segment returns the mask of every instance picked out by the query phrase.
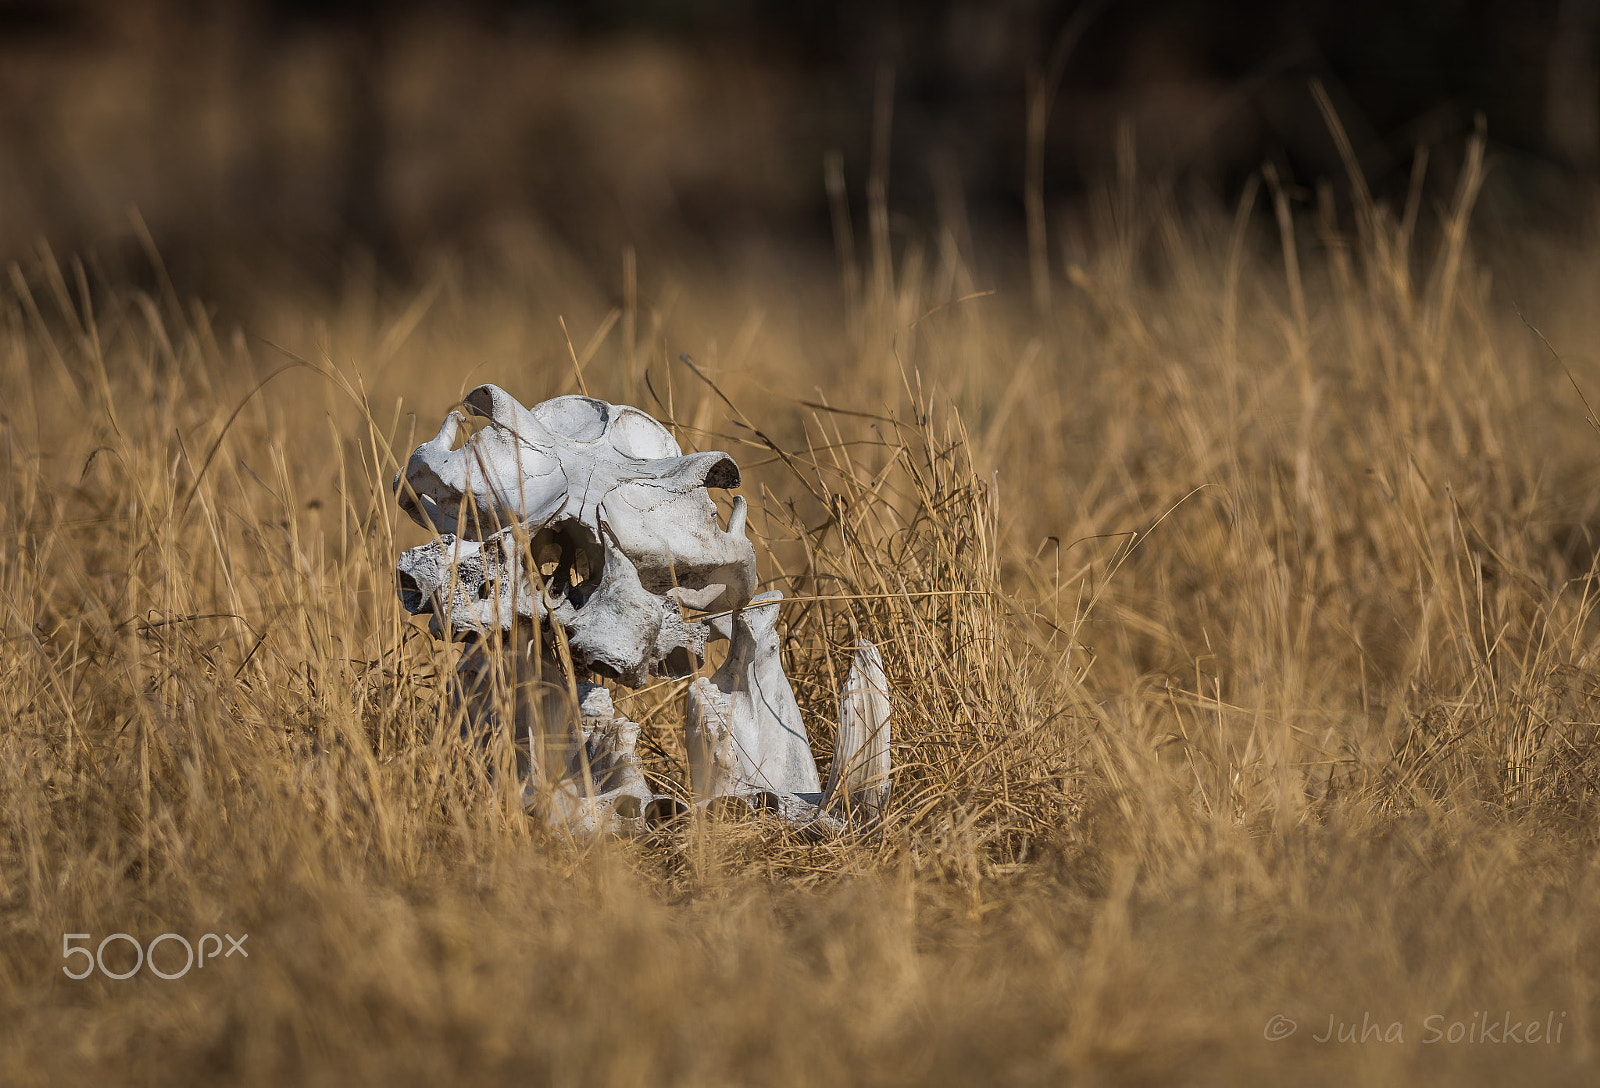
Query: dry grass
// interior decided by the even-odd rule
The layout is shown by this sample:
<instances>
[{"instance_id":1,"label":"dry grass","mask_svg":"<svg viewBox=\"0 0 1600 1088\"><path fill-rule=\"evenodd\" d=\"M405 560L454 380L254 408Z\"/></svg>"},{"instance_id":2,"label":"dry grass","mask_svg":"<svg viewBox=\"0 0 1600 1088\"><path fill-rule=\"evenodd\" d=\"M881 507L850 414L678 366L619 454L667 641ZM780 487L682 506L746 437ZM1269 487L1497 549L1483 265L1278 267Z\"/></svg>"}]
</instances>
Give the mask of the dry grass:
<instances>
[{"instance_id":1,"label":"dry grass","mask_svg":"<svg viewBox=\"0 0 1600 1088\"><path fill-rule=\"evenodd\" d=\"M477 275L447 264L418 295L395 299L355 282L336 307L285 296L264 300L245 339L169 292L145 298L46 257L14 274L0 337L6 484L0 589L0 1079L10 1083L140 1082L693 1084L954 1083L1587 1083L1597 1023L1596 711L1595 438L1566 376L1490 285L1469 246L1472 170L1444 219L1324 200L1297 217L1272 186L1236 215L1181 211L1159 189L1113 188L1048 317L980 291L953 229L891 261L882 228L842 320L816 275L630 284L614 314L605 288L531 251L517 270ZM686 445L730 449L745 467L763 569L788 593L786 655L824 758L841 674L858 633L884 648L896 712L897 813L882 835L815 845L763 825L692 825L639 842L568 843L533 828L460 750L441 683L449 658L393 600L392 561L421 531L400 522L385 483L396 459L471 385L492 379L530 402L575 386L557 315L572 329L588 390L668 418ZM176 981L63 978L62 933L248 933L249 959L216 960ZM681 775L680 684L622 696L664 781ZM1430 1044L1425 1019L1545 1019L1564 1024L1559 1044ZM1329 1015L1358 1024L1402 1022L1404 1043L1318 1044ZM1588 327L1554 288L1541 297L1569 336ZM1262 1037L1275 1013L1301 1022L1292 1040ZM1574 377L1600 389L1593 361L1573 354Z\"/></svg>"}]
</instances>

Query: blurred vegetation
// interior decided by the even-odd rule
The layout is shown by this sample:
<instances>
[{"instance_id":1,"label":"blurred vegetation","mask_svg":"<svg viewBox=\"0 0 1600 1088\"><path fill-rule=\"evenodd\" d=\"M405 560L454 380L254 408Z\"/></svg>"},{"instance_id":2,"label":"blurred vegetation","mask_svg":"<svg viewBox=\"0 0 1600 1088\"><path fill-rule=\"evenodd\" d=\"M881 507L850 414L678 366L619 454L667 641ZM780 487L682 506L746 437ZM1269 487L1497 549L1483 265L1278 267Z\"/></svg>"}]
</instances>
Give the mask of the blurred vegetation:
<instances>
[{"instance_id":1,"label":"blurred vegetation","mask_svg":"<svg viewBox=\"0 0 1600 1088\"><path fill-rule=\"evenodd\" d=\"M1600 6L1595 0L1274 4L1256 0L1211 4L944 0L907 7L880 0L777 5L742 0L541 2L184 3L180 0L5 0L0 3L0 260L33 253L41 237L62 252L87 250L133 274L145 266L132 207L159 242L178 285L216 297L260 278L267 263L328 284L352 253L363 253L387 273L412 279L440 253L500 254L534 235L613 268L623 245L640 246L651 262L738 262L752 246L827 252L832 233L822 178L831 155L852 179L874 173L884 184L897 239L936 226L943 208L962 207L993 264L1002 266L1026 228L1028 188L1037 176L1044 217L1069 224L1094 186L1113 173L1124 128L1145 174L1231 201L1265 160L1293 187L1339 175L1339 159L1306 88L1313 77L1329 90L1373 190L1401 200L1417 146L1450 156L1481 111L1502 166L1488 184L1519 210L1569 222L1600 159Z\"/></svg>"}]
</instances>

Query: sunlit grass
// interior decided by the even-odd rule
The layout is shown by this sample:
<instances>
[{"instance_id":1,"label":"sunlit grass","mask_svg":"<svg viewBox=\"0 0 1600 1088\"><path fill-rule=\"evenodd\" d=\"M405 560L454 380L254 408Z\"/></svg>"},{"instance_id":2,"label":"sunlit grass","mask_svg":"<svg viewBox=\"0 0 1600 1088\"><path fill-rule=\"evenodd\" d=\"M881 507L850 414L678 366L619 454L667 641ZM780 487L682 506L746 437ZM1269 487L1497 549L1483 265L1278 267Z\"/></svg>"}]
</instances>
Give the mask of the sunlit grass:
<instances>
[{"instance_id":1,"label":"sunlit grass","mask_svg":"<svg viewBox=\"0 0 1600 1088\"><path fill-rule=\"evenodd\" d=\"M1472 155L1456 203L1441 215L1332 200L1297 210L1274 183L1228 214L1178 208L1162 190L1114 189L1042 318L1029 290L990 289L948 232L893 256L879 243L844 304L826 283L641 277L614 308L605 286L531 255L519 279L452 264L402 296L353 286L339 301L265 297L237 335L190 299L133 293L49 256L13 274L0 340L6 484L0 553L0 1076L9 1082L489 1083L1410 1083L1581 1082L1596 1016L1596 651L1593 435L1566 372L1497 294L1471 251ZM896 791L883 832L819 844L767 825L690 824L636 842L571 843L529 824L509 787L463 750L446 686L451 654L397 607L392 563L423 532L400 517L387 485L401 457L465 391L489 380L529 403L579 387L664 418L686 447L728 449L743 465L763 577L787 594L785 659L824 762L854 639L878 642L894 689ZM249 958L218 959L176 981L62 977L62 934L249 933ZM617 695L660 783L683 778L682 682ZM1423 1022L1565 1013L1559 1045L1425 1045ZM1326 1019L1360 1020L1403 1023L1404 1044L1318 1044ZM1302 1026L1285 1042L1262 1037L1277 1013Z\"/></svg>"}]
</instances>

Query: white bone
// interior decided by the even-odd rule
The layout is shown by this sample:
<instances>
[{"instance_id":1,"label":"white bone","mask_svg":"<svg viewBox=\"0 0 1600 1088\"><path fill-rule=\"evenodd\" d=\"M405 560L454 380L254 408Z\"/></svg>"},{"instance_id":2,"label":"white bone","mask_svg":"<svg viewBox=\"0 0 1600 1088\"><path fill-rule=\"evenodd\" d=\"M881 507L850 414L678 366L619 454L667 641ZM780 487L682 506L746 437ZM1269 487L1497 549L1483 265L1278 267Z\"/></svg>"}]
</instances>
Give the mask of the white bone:
<instances>
[{"instance_id":1,"label":"white bone","mask_svg":"<svg viewBox=\"0 0 1600 1088\"><path fill-rule=\"evenodd\" d=\"M542 809L546 820L581 836L642 831L655 796L647 783L635 747L641 727L625 718L615 715L609 693L602 686L579 685L581 744L574 749L558 780L539 789L537 779L531 779L525 790L525 804L533 812Z\"/></svg>"},{"instance_id":2,"label":"white bone","mask_svg":"<svg viewBox=\"0 0 1600 1088\"><path fill-rule=\"evenodd\" d=\"M615 714L609 693L599 685L577 684L578 712L575 720L558 661L543 657L535 668L531 655L514 652L490 655L483 641L477 640L467 646L457 669L473 735L486 739L501 722L501 712L510 706L525 806L552 826L585 838L602 833L638 833L644 831L655 797L646 780L635 750L640 726Z\"/></svg>"},{"instance_id":3,"label":"white bone","mask_svg":"<svg viewBox=\"0 0 1600 1088\"><path fill-rule=\"evenodd\" d=\"M420 524L444 532L475 538L511 524L526 521L541 523L559 512L567 497L559 459L547 444L519 441L517 432L496 421L471 437L460 450L451 450L464 419L459 412L450 412L435 438L415 449L403 474L394 481L402 509ZM470 499L471 507L463 512L462 504Z\"/></svg>"},{"instance_id":4,"label":"white bone","mask_svg":"<svg viewBox=\"0 0 1600 1088\"><path fill-rule=\"evenodd\" d=\"M699 798L728 798L736 810L769 812L794 825L829 833L845 826L824 804L803 720L779 658L777 593L751 598L757 584L754 549L746 534L747 504L736 497L724 530L707 488L739 486L739 468L725 453L684 454L666 428L640 410L580 396L562 396L527 409L499 387L484 385L467 394L462 408L487 422L456 449L466 417L451 411L436 436L418 447L394 482L400 504L414 520L444 535L405 553L398 564L401 602L410 612L429 614L432 633L465 642L457 676L471 731L482 737L503 726L507 710L525 765L527 805L553 825L583 834L632 830L687 810L681 800L651 792L634 751L639 727L614 714L604 689L579 683L580 707L572 708L566 685L597 672L637 688L653 675L688 676L702 664L707 638L729 639L729 655L714 675L690 684L686 707L692 788ZM841 704L841 735L827 798L870 820L880 813L888 795L888 706L881 662L869 643L862 643Z\"/></svg>"},{"instance_id":5,"label":"white bone","mask_svg":"<svg viewBox=\"0 0 1600 1088\"><path fill-rule=\"evenodd\" d=\"M401 557L402 601L411 612L435 612L434 629L501 627L537 620L567 629L576 663L637 687L651 674L688 675L703 657L705 629L682 610L735 610L747 602L756 584L754 549L743 533L745 502L736 500L729 530L721 529L706 486L736 486L739 470L724 453L682 454L668 431L642 412L583 397L561 397L527 410L493 385L469 393L464 405L490 422L456 451L451 449L463 420L454 412L434 439L419 447L396 482L402 505L415 519L450 534ZM549 580L530 571L549 557L558 565ZM580 556L589 569L582 579L576 572Z\"/></svg>"},{"instance_id":6,"label":"white bone","mask_svg":"<svg viewBox=\"0 0 1600 1088\"><path fill-rule=\"evenodd\" d=\"M798 706L781 664L776 624L781 593L762 594L735 616L728 658L711 678L700 678L689 688L686 710L692 788L699 797L763 790L784 794L820 793L819 777Z\"/></svg>"},{"instance_id":7,"label":"white bone","mask_svg":"<svg viewBox=\"0 0 1600 1088\"><path fill-rule=\"evenodd\" d=\"M499 388L488 384L468 393L463 406L490 422L458 450L451 450L463 418L452 412L434 439L418 447L394 482L403 509L421 525L475 539L517 523L531 536L560 520L576 520L597 533L601 522L609 524L620 546L636 566L642 583L656 593L675 585L695 590L716 582L727 587L719 608L735 609L746 603L755 586L754 550L744 535L744 503L738 499L728 530L720 529L707 487L732 488L741 483L737 465L723 452L683 455L668 430L640 410L579 396L559 397L528 410Z\"/></svg>"},{"instance_id":8,"label":"white bone","mask_svg":"<svg viewBox=\"0 0 1600 1088\"><path fill-rule=\"evenodd\" d=\"M838 739L825 793L825 805L845 808L866 819L880 818L886 806L892 785L890 775L890 708L887 682L880 655L873 642L860 640L840 698Z\"/></svg>"},{"instance_id":9,"label":"white bone","mask_svg":"<svg viewBox=\"0 0 1600 1088\"><path fill-rule=\"evenodd\" d=\"M581 601L570 594L558 600L547 599L549 618L565 630L570 655L580 667L596 670L634 688L645 685L653 671L680 677L691 675L704 655L706 632L703 624L685 622L676 600L644 590L628 556L603 532L604 568L599 587Z\"/></svg>"},{"instance_id":10,"label":"white bone","mask_svg":"<svg viewBox=\"0 0 1600 1088\"><path fill-rule=\"evenodd\" d=\"M447 629L459 637L496 630L510 632L518 621L545 615L539 596L529 578L511 529L482 541L466 540L447 534L403 553L397 566L401 604L414 614L432 614L431 628L436 637L444 637Z\"/></svg>"}]
</instances>

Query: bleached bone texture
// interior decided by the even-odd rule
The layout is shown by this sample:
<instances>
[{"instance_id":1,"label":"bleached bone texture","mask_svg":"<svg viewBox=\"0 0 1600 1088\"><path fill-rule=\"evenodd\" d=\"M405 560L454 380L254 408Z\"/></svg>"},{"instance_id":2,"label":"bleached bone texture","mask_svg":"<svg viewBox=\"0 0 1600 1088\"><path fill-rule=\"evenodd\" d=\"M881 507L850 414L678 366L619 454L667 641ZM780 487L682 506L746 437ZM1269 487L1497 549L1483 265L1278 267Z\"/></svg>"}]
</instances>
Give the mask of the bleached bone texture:
<instances>
[{"instance_id":1,"label":"bleached bone texture","mask_svg":"<svg viewBox=\"0 0 1600 1088\"><path fill-rule=\"evenodd\" d=\"M779 593L759 595L733 619L729 656L712 677L694 680L687 693L687 738L692 788L699 798L756 790L790 794L820 793L819 777L801 715L780 661L777 628Z\"/></svg>"},{"instance_id":2,"label":"bleached bone texture","mask_svg":"<svg viewBox=\"0 0 1600 1088\"><path fill-rule=\"evenodd\" d=\"M394 481L400 504L414 520L440 535L402 555L398 565L400 599L410 613L429 614L432 633L464 643L457 687L468 708L468 728L481 737L510 724L523 758L527 806L555 825L586 833L627 831L684 811L683 801L651 792L634 751L639 726L615 715L605 690L582 682L595 673L637 688L654 676L689 677L703 665L707 639L729 639L729 657L713 676L694 681L686 696L691 780L696 798L723 800L737 811L770 812L793 824L833 832L845 826L826 810L804 724L779 656L777 592L752 599L757 582L754 549L745 535L746 501L736 498L725 530L707 489L739 486L739 468L725 453L684 454L665 427L639 409L568 395L526 408L496 386L484 385L467 394L462 406L484 424L461 442L467 416L451 411L435 437L417 448ZM863 642L844 697L854 717L841 713L841 746L867 762L843 775L841 812L880 812L888 791L887 704L881 661Z\"/></svg>"},{"instance_id":3,"label":"bleached bone texture","mask_svg":"<svg viewBox=\"0 0 1600 1088\"><path fill-rule=\"evenodd\" d=\"M689 676L703 660L705 625L683 620L683 608L733 612L748 602L756 584L754 549L744 534L745 502L737 498L726 530L721 528L707 487L735 487L741 482L737 465L724 453L683 454L667 430L642 411L581 396L558 397L528 410L495 385L472 390L463 404L489 422L454 450L464 418L453 411L434 439L419 446L395 482L401 506L417 521L446 535L405 555L400 562L402 603L414 613L443 609L442 625L511 628L520 621L537 621L541 638L553 644L556 626L564 630L575 666L639 687L653 675Z\"/></svg>"},{"instance_id":4,"label":"bleached bone texture","mask_svg":"<svg viewBox=\"0 0 1600 1088\"><path fill-rule=\"evenodd\" d=\"M838 739L825 796L830 807L845 808L860 818L879 819L887 804L891 788L890 743L890 709L887 681L879 652L870 641L860 640L840 698Z\"/></svg>"}]
</instances>

